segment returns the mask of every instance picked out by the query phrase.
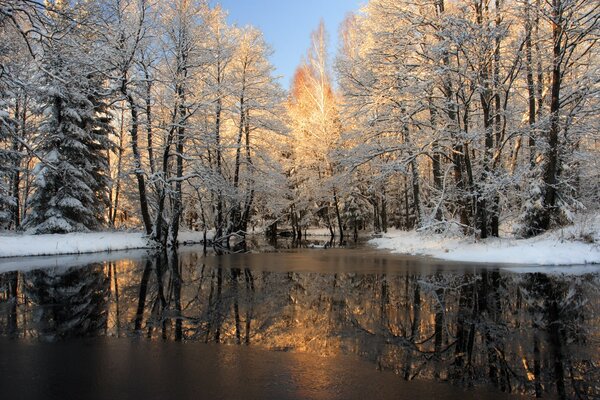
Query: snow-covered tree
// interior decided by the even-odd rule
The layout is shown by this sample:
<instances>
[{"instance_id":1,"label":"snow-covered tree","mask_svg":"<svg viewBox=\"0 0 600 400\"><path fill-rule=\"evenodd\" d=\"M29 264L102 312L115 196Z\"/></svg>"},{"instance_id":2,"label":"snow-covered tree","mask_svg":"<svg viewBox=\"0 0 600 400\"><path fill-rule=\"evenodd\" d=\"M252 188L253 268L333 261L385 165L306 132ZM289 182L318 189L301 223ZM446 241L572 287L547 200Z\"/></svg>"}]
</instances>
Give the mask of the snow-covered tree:
<instances>
[{"instance_id":1,"label":"snow-covered tree","mask_svg":"<svg viewBox=\"0 0 600 400\"><path fill-rule=\"evenodd\" d=\"M261 32L254 27L246 27L239 31L239 45L234 56L232 67L232 76L235 82L232 94L233 101L232 114L235 128L233 172L232 184L234 191L228 229L229 233L239 232L244 235L257 206L262 208L262 215L272 219L280 215L287 204L283 200L285 184L278 158L280 151L276 143L283 141L282 134L286 131L282 118L285 113L283 106L284 94L274 76L274 69L268 59L272 51L265 42Z\"/></svg>"},{"instance_id":2,"label":"snow-covered tree","mask_svg":"<svg viewBox=\"0 0 600 400\"><path fill-rule=\"evenodd\" d=\"M600 79L598 75L598 51L596 46L600 29L600 4L579 0L554 0L538 6L538 12L550 27L548 36L544 42L551 51L549 55L548 80L549 84L544 88L549 96L547 114L539 134L536 138L536 151L539 156L536 162L536 170L529 183L529 195L525 202L523 217L524 222L523 233L527 236L546 231L554 225L570 221L572 213L581 206L578 196L580 188L578 181L581 174L582 151L581 144L586 145L593 134L593 128L588 124L595 114L597 119L598 110L592 111L589 107L597 104Z\"/></svg>"},{"instance_id":3,"label":"snow-covered tree","mask_svg":"<svg viewBox=\"0 0 600 400\"><path fill-rule=\"evenodd\" d=\"M25 164L29 158L24 154L30 144L28 138L31 131L30 126L30 117L33 113L35 98L32 81L33 63L34 59L29 49L31 38L25 29L30 26L24 20L29 13L32 18L32 22L35 22L37 8L32 6L12 9L11 15L0 19L0 35L3 39L0 43L0 228L19 229L21 222L21 218L25 210L22 203L26 193L21 187L22 181L26 181L28 172ZM10 7L5 4L0 14L9 12Z\"/></svg>"},{"instance_id":4,"label":"snow-covered tree","mask_svg":"<svg viewBox=\"0 0 600 400\"><path fill-rule=\"evenodd\" d=\"M341 30L342 41L333 72L328 66L325 28L321 25L311 38L311 45L286 94L280 86L269 61L271 51L258 29L229 25L226 10L202 0L94 0L0 1L0 84L0 227L18 229L23 221L36 231L60 232L101 227L106 219L111 227L143 227L147 235L161 244L175 244L180 228L213 230L223 244L255 227L289 223L297 238L311 224L327 226L331 232L370 227L383 232L391 225L407 229L459 230L483 238L510 231L532 236L571 220L575 211L598 208L598 104L600 85L598 39L600 5L586 0L411 0L369 0L359 12L347 18ZM118 146L112 154L111 137Z\"/></svg>"},{"instance_id":5,"label":"snow-covered tree","mask_svg":"<svg viewBox=\"0 0 600 400\"><path fill-rule=\"evenodd\" d=\"M501 223L513 224L520 218L524 234L536 234L548 229L552 224L567 221L574 210L581 209L579 194L583 155L589 153L593 127L591 104L595 104L598 79L594 61L597 57L598 6L589 2L567 1L552 2L481 0L468 2L371 0L358 14L347 21L343 35L344 41L337 63L343 97L343 113L349 147L353 150L346 160L357 172L372 171L367 185L383 198L383 188L398 187L398 178L409 181L411 211L417 224L427 228L458 224L465 232L485 237L499 234ZM524 211L519 218L515 213L515 204L523 205ZM525 137L528 153L521 151ZM391 213L398 215L397 203Z\"/></svg>"},{"instance_id":6,"label":"snow-covered tree","mask_svg":"<svg viewBox=\"0 0 600 400\"><path fill-rule=\"evenodd\" d=\"M109 182L108 175L107 153L111 149L109 115L102 101L103 80L97 73L94 49L87 43L83 32L72 32L78 28L75 15L69 19L56 17L52 20L51 33L58 35L65 31L71 31L70 35L59 38L50 37L42 42L42 69L38 72L39 80L38 94L44 119L39 131L37 150L41 157L35 169L35 192L30 201L31 211L24 225L36 233L62 233L99 228L104 223Z\"/></svg>"},{"instance_id":7,"label":"snow-covered tree","mask_svg":"<svg viewBox=\"0 0 600 400\"><path fill-rule=\"evenodd\" d=\"M327 34L322 21L317 30L312 34L311 45L304 63L298 67L292 85L288 108L291 133L292 165L290 174L296 194L296 203L292 212L298 213L292 219L298 221L298 232L307 222L300 214L307 213L305 217L311 214L325 222L333 237L336 219L339 234L343 239L343 223L341 217L343 183L338 180L342 172L334 154L341 144L340 138L342 131L337 96L334 90L328 63Z\"/></svg>"}]
</instances>

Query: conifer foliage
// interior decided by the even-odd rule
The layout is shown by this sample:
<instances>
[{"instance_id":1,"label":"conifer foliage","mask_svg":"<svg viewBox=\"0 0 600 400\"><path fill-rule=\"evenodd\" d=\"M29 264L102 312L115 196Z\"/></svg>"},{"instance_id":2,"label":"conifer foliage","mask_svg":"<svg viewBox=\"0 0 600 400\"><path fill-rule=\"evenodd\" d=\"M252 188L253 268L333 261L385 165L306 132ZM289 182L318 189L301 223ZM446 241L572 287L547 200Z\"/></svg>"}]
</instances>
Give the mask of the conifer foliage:
<instances>
[{"instance_id":1,"label":"conifer foliage","mask_svg":"<svg viewBox=\"0 0 600 400\"><path fill-rule=\"evenodd\" d=\"M42 57L43 70L39 72L39 97L44 118L37 140L37 149L40 159L34 170L36 191L30 200L31 212L25 223L26 227L37 233L65 233L99 228L103 223L109 183L107 152L111 149L109 117L102 102L102 81L95 76L91 64L94 55L87 51L81 35L71 35L58 41L51 38L44 43ZM50 21L56 32L72 28L64 24L76 24L65 18Z\"/></svg>"}]
</instances>

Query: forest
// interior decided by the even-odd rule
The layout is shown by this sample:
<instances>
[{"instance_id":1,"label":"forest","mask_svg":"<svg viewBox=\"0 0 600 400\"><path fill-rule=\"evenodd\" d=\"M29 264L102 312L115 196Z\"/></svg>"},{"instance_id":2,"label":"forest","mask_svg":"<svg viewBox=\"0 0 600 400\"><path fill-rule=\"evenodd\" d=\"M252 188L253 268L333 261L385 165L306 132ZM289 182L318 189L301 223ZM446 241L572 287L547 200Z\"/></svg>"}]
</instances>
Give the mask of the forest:
<instances>
[{"instance_id":1,"label":"forest","mask_svg":"<svg viewBox=\"0 0 600 400\"><path fill-rule=\"evenodd\" d=\"M140 228L155 242L165 245L176 243L180 230L213 232L215 243L228 244L230 239L259 231L277 235L278 230L300 240L310 226L325 228L341 241L365 231L385 232L388 228L459 233L479 238L508 235L527 238L570 223L578 213L597 213L600 199L600 2L581 0L370 0L339 27L340 48L329 49L325 25L316 27L304 57L286 91L270 60L272 50L259 29L228 24L226 10L201 0L0 0L0 230L36 233L58 233Z\"/></svg>"}]
</instances>

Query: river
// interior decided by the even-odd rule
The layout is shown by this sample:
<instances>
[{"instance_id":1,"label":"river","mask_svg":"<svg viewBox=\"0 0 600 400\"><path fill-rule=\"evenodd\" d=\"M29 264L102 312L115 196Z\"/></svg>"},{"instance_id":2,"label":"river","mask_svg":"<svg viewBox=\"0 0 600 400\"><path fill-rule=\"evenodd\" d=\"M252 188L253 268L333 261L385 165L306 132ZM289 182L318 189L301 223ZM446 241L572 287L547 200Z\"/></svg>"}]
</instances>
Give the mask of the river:
<instances>
[{"instance_id":1,"label":"river","mask_svg":"<svg viewBox=\"0 0 600 400\"><path fill-rule=\"evenodd\" d=\"M5 399L106 399L119 398L166 399L218 398L277 399L495 399L521 397L597 399L600 395L600 274L594 273L564 274L533 270L518 274L499 265L475 265L391 254L364 246L352 248L294 248L285 243L238 254L204 256L201 247L184 247L178 252L161 253L138 251L76 256L40 257L0 260L7 272L0 274L0 392Z\"/></svg>"}]
</instances>

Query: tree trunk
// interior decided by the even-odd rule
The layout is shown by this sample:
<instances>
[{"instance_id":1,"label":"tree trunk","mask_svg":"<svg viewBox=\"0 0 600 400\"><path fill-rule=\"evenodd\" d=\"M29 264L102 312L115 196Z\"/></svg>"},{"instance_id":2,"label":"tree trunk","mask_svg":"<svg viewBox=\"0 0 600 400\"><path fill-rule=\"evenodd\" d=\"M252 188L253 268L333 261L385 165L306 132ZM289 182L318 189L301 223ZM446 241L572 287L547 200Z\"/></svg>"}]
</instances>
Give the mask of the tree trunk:
<instances>
[{"instance_id":1,"label":"tree trunk","mask_svg":"<svg viewBox=\"0 0 600 400\"><path fill-rule=\"evenodd\" d=\"M336 216L338 222L339 236L339 240L340 244L343 242L344 236L343 224L339 207L338 197L335 188L333 188L333 197Z\"/></svg>"},{"instance_id":2,"label":"tree trunk","mask_svg":"<svg viewBox=\"0 0 600 400\"><path fill-rule=\"evenodd\" d=\"M420 189L419 176L417 164L414 157L410 163L411 171L412 191L414 203L415 224L417 228L421 226L423 222L422 210L421 206L420 195Z\"/></svg>"},{"instance_id":3,"label":"tree trunk","mask_svg":"<svg viewBox=\"0 0 600 400\"><path fill-rule=\"evenodd\" d=\"M164 223L163 212L165 206L167 183L169 173L168 168L168 161L170 157L170 150L176 128L175 123L177 116L177 107L174 107L172 125L168 133L163 151L161 176L162 182L157 181L158 192L158 203L153 233L153 238L157 243L165 244L163 234L164 229L163 224Z\"/></svg>"},{"instance_id":4,"label":"tree trunk","mask_svg":"<svg viewBox=\"0 0 600 400\"><path fill-rule=\"evenodd\" d=\"M112 214L110 217L110 224L114 229L116 220L119 204L120 188L122 168L123 151L124 151L123 145L124 133L124 111L122 111L121 116L121 121L119 135L119 146L117 152L117 167L115 184L115 188L114 203L112 207Z\"/></svg>"},{"instance_id":5,"label":"tree trunk","mask_svg":"<svg viewBox=\"0 0 600 400\"><path fill-rule=\"evenodd\" d=\"M531 13L530 0L526 0L526 23L525 27L526 31L525 43L526 51L526 62L528 97L528 113L529 133L528 137L529 159L530 166L532 169L535 165L536 152L535 149L535 134L536 112L535 86L533 72L532 43L532 30Z\"/></svg>"},{"instance_id":6,"label":"tree trunk","mask_svg":"<svg viewBox=\"0 0 600 400\"><path fill-rule=\"evenodd\" d=\"M246 110L245 123L245 138L246 160L246 168L248 168L248 173L247 192L244 207L243 213L241 219L241 228L245 233L247 230L247 225L249 221L251 216L254 197L255 192L254 187L254 182L251 176L254 171L252 171L253 165L251 150L250 139L249 110Z\"/></svg>"},{"instance_id":7,"label":"tree trunk","mask_svg":"<svg viewBox=\"0 0 600 400\"><path fill-rule=\"evenodd\" d=\"M501 57L500 52L501 40L499 34L496 32L495 44L493 78L494 100L495 111L494 120L495 142L495 153L492 157L500 157L503 139L502 118L502 106L500 92L500 61ZM495 193L491 200L490 217L490 232L493 237L499 237L500 198L496 188ZM495 18L496 28L498 32L500 31L501 17L501 0L495 0ZM497 162L493 162L491 168L492 175L491 178L495 179Z\"/></svg>"},{"instance_id":8,"label":"tree trunk","mask_svg":"<svg viewBox=\"0 0 600 400\"><path fill-rule=\"evenodd\" d=\"M180 83L178 90L179 103L178 112L179 115L177 127L176 154L176 176L175 189L172 219L170 229L170 238L172 246L176 247L180 221L183 209L182 198L183 159L184 144L185 138L185 125L187 117L187 111L185 103L185 91L184 84ZM182 72L184 80L186 78L187 72L184 68ZM185 57L183 61L185 63Z\"/></svg>"},{"instance_id":9,"label":"tree trunk","mask_svg":"<svg viewBox=\"0 0 600 400\"><path fill-rule=\"evenodd\" d=\"M21 156L18 155L13 166L15 167L10 179L11 196L14 198L14 204L11 210L12 223L15 230L19 229L21 221L20 217L21 213L20 192L20 186L21 178L20 174L21 166ZM18 98L16 103L15 112L15 120L19 122L19 128L21 139L25 140L26 134L27 112L27 95L24 95L22 99ZM21 151L22 145L15 136L12 143L12 150L16 156Z\"/></svg>"},{"instance_id":10,"label":"tree trunk","mask_svg":"<svg viewBox=\"0 0 600 400\"><path fill-rule=\"evenodd\" d=\"M381 198L381 206L379 216L380 214L381 221L380 225L381 229L382 232L386 233L387 231L388 222L387 213L387 197L385 189L382 189Z\"/></svg>"},{"instance_id":11,"label":"tree trunk","mask_svg":"<svg viewBox=\"0 0 600 400\"><path fill-rule=\"evenodd\" d=\"M407 179L405 175L403 180L404 206L404 212L405 230L407 230L411 229L410 216L410 205L408 193L408 190Z\"/></svg>"},{"instance_id":12,"label":"tree trunk","mask_svg":"<svg viewBox=\"0 0 600 400\"><path fill-rule=\"evenodd\" d=\"M558 168L559 158L558 138L560 127L560 93L562 81L561 68L563 50L561 45L562 39L563 8L560 0L552 0L552 9L553 57L552 79L551 86L550 121L550 125L547 137L547 148L543 168L543 178L544 188L542 201L543 207L534 227L539 233L549 229L552 219L557 213L556 205Z\"/></svg>"},{"instance_id":13,"label":"tree trunk","mask_svg":"<svg viewBox=\"0 0 600 400\"><path fill-rule=\"evenodd\" d=\"M488 237L488 225L487 200L483 193L485 192L485 188L490 178L490 162L494 141L492 126L491 112L492 92L490 88L489 75L489 61L480 62L479 69L479 83L483 89L480 91L480 99L483 115L483 123L485 135L483 158L483 173L478 183L476 192L477 200L477 225L482 239ZM484 20L483 11L483 5L481 1L476 4L477 22L480 27L483 27Z\"/></svg>"},{"instance_id":14,"label":"tree trunk","mask_svg":"<svg viewBox=\"0 0 600 400\"><path fill-rule=\"evenodd\" d=\"M241 154L242 140L244 132L245 122L244 99L244 88L242 88L242 94L240 97L240 117L238 133L236 143L236 152L234 170L234 189L237 191L239 187L239 181L241 162ZM232 210L230 225L231 233L240 229L240 225L242 224L241 217L242 219L240 205L236 198L236 203Z\"/></svg>"},{"instance_id":15,"label":"tree trunk","mask_svg":"<svg viewBox=\"0 0 600 400\"><path fill-rule=\"evenodd\" d=\"M146 66L144 64L144 71L146 82L146 94L145 98L146 118L147 147L149 165L152 176L155 174L155 165L153 151L153 139L152 124L153 120L152 117L151 86L152 88L149 72Z\"/></svg>"},{"instance_id":16,"label":"tree trunk","mask_svg":"<svg viewBox=\"0 0 600 400\"><path fill-rule=\"evenodd\" d=\"M220 136L221 124L222 102L220 96L217 100L215 116L215 134L216 156L216 169L217 177L221 179L222 174ZM220 240L223 234L223 208L222 189L218 187L217 192L216 219L215 224L216 233L215 238Z\"/></svg>"},{"instance_id":17,"label":"tree trunk","mask_svg":"<svg viewBox=\"0 0 600 400\"><path fill-rule=\"evenodd\" d=\"M443 189L443 177L441 171L442 170L441 157L438 140L435 140L432 144L432 170L434 187L437 193L442 193ZM434 107L433 100L430 96L428 99L429 106L430 120L432 131L436 132L437 128L437 112ZM443 218L442 211L441 207L438 207L436 212L435 219L440 222Z\"/></svg>"},{"instance_id":18,"label":"tree trunk","mask_svg":"<svg viewBox=\"0 0 600 400\"><path fill-rule=\"evenodd\" d=\"M381 227L379 213L379 202L377 196L373 196L375 197L371 200L371 203L373 207L373 213L374 229L375 233L380 233L381 231Z\"/></svg>"},{"instance_id":19,"label":"tree trunk","mask_svg":"<svg viewBox=\"0 0 600 400\"><path fill-rule=\"evenodd\" d=\"M126 98L130 108L131 118L131 126L130 130L132 151L134 158L134 173L137 179L140 205L142 219L145 228L146 234L150 235L152 232L152 224L148 207L148 202L144 174L142 167L141 156L138 145L138 137L139 121L137 108L132 95L128 93L127 87L123 84L121 91Z\"/></svg>"},{"instance_id":20,"label":"tree trunk","mask_svg":"<svg viewBox=\"0 0 600 400\"><path fill-rule=\"evenodd\" d=\"M409 135L409 130L408 123L404 122L403 134L405 143L409 149L409 162L411 174L411 182L414 205L415 224L417 228L421 226L423 222L423 216L420 198L420 181L417 160L412 148L411 139ZM402 110L403 115L406 110Z\"/></svg>"}]
</instances>

